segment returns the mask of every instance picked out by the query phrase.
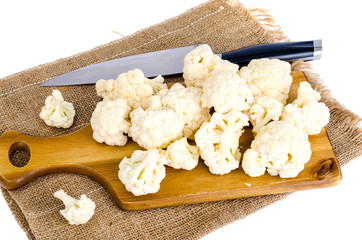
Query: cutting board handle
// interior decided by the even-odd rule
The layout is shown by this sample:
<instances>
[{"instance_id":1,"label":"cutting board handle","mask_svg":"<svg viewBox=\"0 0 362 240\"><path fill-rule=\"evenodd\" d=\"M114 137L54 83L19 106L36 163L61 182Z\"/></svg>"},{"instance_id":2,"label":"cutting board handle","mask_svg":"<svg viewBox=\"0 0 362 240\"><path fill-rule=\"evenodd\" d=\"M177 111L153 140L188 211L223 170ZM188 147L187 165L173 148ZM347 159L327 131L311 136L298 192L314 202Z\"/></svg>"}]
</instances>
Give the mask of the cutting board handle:
<instances>
[{"instance_id":1,"label":"cutting board handle","mask_svg":"<svg viewBox=\"0 0 362 240\"><path fill-rule=\"evenodd\" d=\"M1 186L9 190L17 188L27 183L35 178L46 174L56 172L71 162L68 160L67 147L62 147L63 143L69 140L69 135L51 138L41 138L25 135L15 131L7 131L0 137L0 182Z\"/></svg>"},{"instance_id":2,"label":"cutting board handle","mask_svg":"<svg viewBox=\"0 0 362 240\"><path fill-rule=\"evenodd\" d=\"M117 174L118 170L118 165L124 156L131 156L133 151L138 148L137 144L131 144L125 149L120 150L121 147L115 147L102 144L92 140L92 130L89 124L87 126L73 133L61 136L46 138L28 136L14 131L6 131L0 138L0 182L1 186L9 190L18 188L38 177L51 173L62 173L67 172L78 173L89 176L106 185L107 180L100 172L96 166L98 162L114 162L114 173ZM22 158L27 158L28 161L20 160L13 161L14 155L22 155Z\"/></svg>"}]
</instances>

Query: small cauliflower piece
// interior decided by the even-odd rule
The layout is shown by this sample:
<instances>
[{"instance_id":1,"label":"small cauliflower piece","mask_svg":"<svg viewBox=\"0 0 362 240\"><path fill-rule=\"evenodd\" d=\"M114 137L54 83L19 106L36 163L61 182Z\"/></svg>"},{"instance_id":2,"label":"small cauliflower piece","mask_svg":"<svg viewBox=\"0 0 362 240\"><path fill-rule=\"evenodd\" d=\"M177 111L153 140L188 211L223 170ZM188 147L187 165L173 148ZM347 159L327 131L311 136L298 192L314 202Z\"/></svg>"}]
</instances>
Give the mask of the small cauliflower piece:
<instances>
[{"instance_id":1,"label":"small cauliflower piece","mask_svg":"<svg viewBox=\"0 0 362 240\"><path fill-rule=\"evenodd\" d=\"M251 177L255 177L260 176L264 174L266 170L266 161L260 157L258 152L255 149L251 148L244 153L242 163L242 167L247 174Z\"/></svg>"},{"instance_id":2,"label":"small cauliflower piece","mask_svg":"<svg viewBox=\"0 0 362 240\"><path fill-rule=\"evenodd\" d=\"M200 154L205 163L209 168L210 172L214 174L225 174L239 167L241 155L239 148L239 139L243 131L243 127L249 125L248 119L246 115L238 111L233 110L228 113L224 114L217 112L213 114L209 122L203 123L200 129L196 132L195 137L196 144L200 149Z\"/></svg>"},{"instance_id":3,"label":"small cauliflower piece","mask_svg":"<svg viewBox=\"0 0 362 240\"><path fill-rule=\"evenodd\" d=\"M73 123L75 112L73 105L74 104L64 101L62 94L59 90L53 90L52 95L47 97L45 101L45 105L42 108L39 117L44 120L45 123L49 126L60 128L70 128Z\"/></svg>"},{"instance_id":4,"label":"small cauliflower piece","mask_svg":"<svg viewBox=\"0 0 362 240\"><path fill-rule=\"evenodd\" d=\"M304 82L301 82L297 91L297 97L293 102L293 104L298 105L296 106L302 107L304 104L312 101L313 102L319 101L321 98L321 96L319 92L315 91L307 81L302 81Z\"/></svg>"},{"instance_id":5,"label":"small cauliflower piece","mask_svg":"<svg viewBox=\"0 0 362 240\"><path fill-rule=\"evenodd\" d=\"M286 105L282 114L281 119L289 122L295 125L304 131L309 135L318 134L324 126L328 124L330 115L328 107L323 103L318 101L321 99L320 94L316 91L312 89L311 85L307 82L301 82L298 90L298 94L296 99L290 104Z\"/></svg>"},{"instance_id":6,"label":"small cauliflower piece","mask_svg":"<svg viewBox=\"0 0 362 240\"><path fill-rule=\"evenodd\" d=\"M238 76L239 75L232 71L222 71L214 73L211 77L208 77L203 86L203 93L201 97L202 107L211 108L213 106L216 112L225 113L234 110L242 111L250 108L250 105L253 100L253 96L250 90L243 79Z\"/></svg>"},{"instance_id":7,"label":"small cauliflower piece","mask_svg":"<svg viewBox=\"0 0 362 240\"><path fill-rule=\"evenodd\" d=\"M166 177L166 171L164 165L166 160L159 152L157 149L151 149L147 151L135 150L130 158L125 157L120 163L119 166L119 171L118 176L128 191L137 196L143 195L151 193L155 193L159 191L161 181Z\"/></svg>"},{"instance_id":8,"label":"small cauliflower piece","mask_svg":"<svg viewBox=\"0 0 362 240\"><path fill-rule=\"evenodd\" d=\"M275 121L279 120L279 118L282 112L284 105L278 101L273 98L267 96L261 95L259 95L255 97L251 107L247 112L247 114L253 126L253 127L252 131L255 136L259 130L269 122L272 120Z\"/></svg>"},{"instance_id":9,"label":"small cauliflower piece","mask_svg":"<svg viewBox=\"0 0 362 240\"><path fill-rule=\"evenodd\" d=\"M242 167L246 174L252 177L263 175L266 169L270 175L274 176L278 175L283 178L292 178L297 176L304 168L304 164L310 160L311 154L311 149L307 134L297 127L290 123L285 121L272 121L260 129L251 144L251 148L244 153L242 163Z\"/></svg>"},{"instance_id":10,"label":"small cauliflower piece","mask_svg":"<svg viewBox=\"0 0 362 240\"><path fill-rule=\"evenodd\" d=\"M197 146L193 146L188 143L186 137L184 137L170 144L165 152L163 153L166 159L166 165L172 167L176 169L181 169L190 170L196 167L198 163L199 159L199 149Z\"/></svg>"},{"instance_id":11,"label":"small cauliflower piece","mask_svg":"<svg viewBox=\"0 0 362 240\"><path fill-rule=\"evenodd\" d=\"M161 102L165 109L171 109L175 111L181 118L185 122L185 126L183 130L183 134L188 138L193 140L195 132L198 130L202 123L209 120L211 116L209 112L211 109L201 106L201 99L202 91L200 88L192 87L185 87L179 83L175 83L169 90L166 94L162 97Z\"/></svg>"},{"instance_id":12,"label":"small cauliflower piece","mask_svg":"<svg viewBox=\"0 0 362 240\"><path fill-rule=\"evenodd\" d=\"M206 79L211 76L214 71L220 71L229 70L237 73L239 66L236 64L234 64L226 60L221 59L218 55L214 54L210 46L206 44L202 44L187 54L184 59L183 77L187 86L192 86L201 88Z\"/></svg>"},{"instance_id":13,"label":"small cauliflower piece","mask_svg":"<svg viewBox=\"0 0 362 240\"><path fill-rule=\"evenodd\" d=\"M261 59L253 59L247 66L240 68L239 75L244 79L245 79L248 86L252 92L254 96L261 95L265 95L273 98L279 101L285 105L287 100L291 84L292 84L291 68L288 62L277 59L268 59L265 58Z\"/></svg>"},{"instance_id":14,"label":"small cauliflower piece","mask_svg":"<svg viewBox=\"0 0 362 240\"><path fill-rule=\"evenodd\" d=\"M131 135L132 139L136 142L142 147L146 149L159 148L165 148L173 141L178 139L182 137L183 129L185 124L182 120L177 113L172 110L157 110L137 108L130 113L131 121L132 126L130 128L129 135Z\"/></svg>"},{"instance_id":15,"label":"small cauliflower piece","mask_svg":"<svg viewBox=\"0 0 362 240\"><path fill-rule=\"evenodd\" d=\"M127 143L128 138L125 134L129 132L129 129L131 125L127 119L129 115L131 108L128 106L126 101L122 99L111 100L98 102L90 120L91 126L93 130L93 137L96 141L100 143L104 142L108 145L112 145L123 146Z\"/></svg>"},{"instance_id":16,"label":"small cauliflower piece","mask_svg":"<svg viewBox=\"0 0 362 240\"><path fill-rule=\"evenodd\" d=\"M91 219L94 214L94 211L96 206L94 202L85 195L81 195L80 199L79 200L67 195L63 190L60 190L54 193L54 197L58 198L59 199L64 202L65 208L66 209L60 210L61 215L72 225L78 225L83 224L87 222Z\"/></svg>"},{"instance_id":17,"label":"small cauliflower piece","mask_svg":"<svg viewBox=\"0 0 362 240\"><path fill-rule=\"evenodd\" d=\"M153 94L157 94L158 93L163 89L168 89L167 85L168 84L164 83L164 78L160 75L159 75L153 79L144 78L145 83L146 83L151 86L153 90Z\"/></svg>"},{"instance_id":18,"label":"small cauliflower piece","mask_svg":"<svg viewBox=\"0 0 362 240\"><path fill-rule=\"evenodd\" d=\"M97 95L104 98L104 100L113 100L119 98L126 100L128 105L133 109L141 107L143 100L158 92L162 89L167 88L167 85L163 83L164 81L163 77L159 76L152 80L145 77L143 73L140 69L136 69L120 74L116 80L111 79L107 80L102 79L96 82L96 87Z\"/></svg>"}]
</instances>

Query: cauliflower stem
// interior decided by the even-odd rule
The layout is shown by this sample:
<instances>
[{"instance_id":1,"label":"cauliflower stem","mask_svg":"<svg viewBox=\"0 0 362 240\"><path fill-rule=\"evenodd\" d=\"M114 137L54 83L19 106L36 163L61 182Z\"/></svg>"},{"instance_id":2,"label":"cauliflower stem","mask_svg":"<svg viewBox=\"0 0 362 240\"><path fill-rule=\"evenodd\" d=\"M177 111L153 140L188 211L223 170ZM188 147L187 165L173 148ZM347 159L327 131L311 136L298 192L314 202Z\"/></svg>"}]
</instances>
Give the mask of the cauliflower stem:
<instances>
[{"instance_id":1,"label":"cauliflower stem","mask_svg":"<svg viewBox=\"0 0 362 240\"><path fill-rule=\"evenodd\" d=\"M248 119L246 115L238 111L233 110L228 113L224 114L216 112L211 116L210 122L203 123L200 129L196 132L195 137L196 144L200 149L200 154L205 163L209 168L210 172L214 174L225 174L239 167L239 163L241 156L239 148L239 139L243 131L243 127L248 125Z\"/></svg>"}]
</instances>

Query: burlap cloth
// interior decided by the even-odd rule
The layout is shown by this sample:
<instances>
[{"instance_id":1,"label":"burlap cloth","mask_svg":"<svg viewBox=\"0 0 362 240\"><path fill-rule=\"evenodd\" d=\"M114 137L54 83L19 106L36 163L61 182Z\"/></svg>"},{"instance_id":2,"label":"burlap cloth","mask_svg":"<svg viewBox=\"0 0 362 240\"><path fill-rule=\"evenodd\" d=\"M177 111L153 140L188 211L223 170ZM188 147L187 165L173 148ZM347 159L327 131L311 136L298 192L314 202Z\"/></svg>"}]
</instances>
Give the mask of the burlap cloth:
<instances>
[{"instance_id":1,"label":"burlap cloth","mask_svg":"<svg viewBox=\"0 0 362 240\"><path fill-rule=\"evenodd\" d=\"M209 43L215 52L223 52L257 44L288 40L270 16L261 9L247 10L237 1L216 0L205 3L178 16L140 31L132 35L75 55L23 71L4 78L0 80L0 134L11 129L28 135L49 137L68 133L79 129L88 123L96 102L100 100L96 95L94 86L59 87L65 98L73 103L77 112L73 126L68 131L47 127L38 115L46 97L51 93L51 89L38 86L43 82L57 75L91 64L123 56L198 43ZM72 174L55 174L39 178L19 189L11 191L1 190L15 218L30 239L194 239L199 238L222 226L246 216L289 195L284 194L247 198L142 211L129 212L119 209L106 190L99 184L88 177ZM322 93L323 99L330 109L331 117L327 129L337 157L342 166L362 154L362 130L357 126L361 119L339 104L323 85L317 74L313 74L309 64L298 61L292 64L293 70L303 70L313 86ZM94 216L86 225L72 226L58 213L64 207L51 195L60 188L76 197L85 194L95 201L97 208ZM168 81L181 81L181 78L173 78Z\"/></svg>"}]
</instances>

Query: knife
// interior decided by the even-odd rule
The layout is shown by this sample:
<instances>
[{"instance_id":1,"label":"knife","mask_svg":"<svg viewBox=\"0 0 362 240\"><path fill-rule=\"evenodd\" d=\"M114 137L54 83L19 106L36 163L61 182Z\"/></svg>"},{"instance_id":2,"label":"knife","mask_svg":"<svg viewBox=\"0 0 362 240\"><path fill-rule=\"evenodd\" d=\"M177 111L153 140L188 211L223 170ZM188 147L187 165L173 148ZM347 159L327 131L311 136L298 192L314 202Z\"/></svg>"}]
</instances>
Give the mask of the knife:
<instances>
[{"instance_id":1,"label":"knife","mask_svg":"<svg viewBox=\"0 0 362 240\"><path fill-rule=\"evenodd\" d=\"M183 73L183 62L186 54L201 44L164 50L129 56L107 61L98 63L74 70L55 77L40 85L43 86L64 86L73 85L94 84L101 79L116 79L119 74L138 68L142 70L146 77L154 77L158 75L164 76ZM316 60L321 58L322 46L322 42L319 38L318 40L289 42L272 43L252 46L235 50L217 55L223 59L241 65L246 64L253 59L262 58L276 58L287 61L296 60Z\"/></svg>"}]
</instances>

